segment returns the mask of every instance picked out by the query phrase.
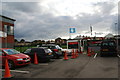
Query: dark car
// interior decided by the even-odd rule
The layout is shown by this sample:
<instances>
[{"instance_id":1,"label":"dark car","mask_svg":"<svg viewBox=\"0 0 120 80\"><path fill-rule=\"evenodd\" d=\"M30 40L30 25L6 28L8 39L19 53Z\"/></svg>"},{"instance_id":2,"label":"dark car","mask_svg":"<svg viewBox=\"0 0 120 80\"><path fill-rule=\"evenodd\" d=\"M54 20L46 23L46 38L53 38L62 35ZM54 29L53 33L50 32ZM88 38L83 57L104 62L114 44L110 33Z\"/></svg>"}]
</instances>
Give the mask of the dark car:
<instances>
[{"instance_id":1,"label":"dark car","mask_svg":"<svg viewBox=\"0 0 120 80\"><path fill-rule=\"evenodd\" d=\"M37 54L38 62L49 62L52 57L53 59L52 51L49 49L44 47L40 47L38 48L34 48L28 49L23 53L29 55L31 57L31 61L33 64L34 58L34 54L36 53Z\"/></svg>"},{"instance_id":2,"label":"dark car","mask_svg":"<svg viewBox=\"0 0 120 80\"><path fill-rule=\"evenodd\" d=\"M104 56L117 56L117 46L115 41L113 40L104 40L106 41L102 41L101 46L101 51L100 55L101 57Z\"/></svg>"},{"instance_id":3,"label":"dark car","mask_svg":"<svg viewBox=\"0 0 120 80\"><path fill-rule=\"evenodd\" d=\"M54 59L55 58L61 58L59 57L63 55L62 49L59 45L53 44L42 44L42 47L46 47L50 48L53 52Z\"/></svg>"}]
</instances>

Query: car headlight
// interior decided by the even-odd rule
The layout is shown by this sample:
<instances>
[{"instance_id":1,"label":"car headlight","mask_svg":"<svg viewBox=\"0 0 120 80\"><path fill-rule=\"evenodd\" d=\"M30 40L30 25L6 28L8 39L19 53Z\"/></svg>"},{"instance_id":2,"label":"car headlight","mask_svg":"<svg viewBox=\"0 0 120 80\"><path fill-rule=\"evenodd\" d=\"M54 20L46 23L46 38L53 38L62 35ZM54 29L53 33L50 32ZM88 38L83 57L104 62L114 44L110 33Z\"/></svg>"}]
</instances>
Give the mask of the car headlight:
<instances>
[{"instance_id":1,"label":"car headlight","mask_svg":"<svg viewBox=\"0 0 120 80\"><path fill-rule=\"evenodd\" d=\"M22 58L20 59L16 59L17 61L24 60Z\"/></svg>"},{"instance_id":2,"label":"car headlight","mask_svg":"<svg viewBox=\"0 0 120 80\"><path fill-rule=\"evenodd\" d=\"M28 57L30 56L26 55L24 56Z\"/></svg>"}]
</instances>

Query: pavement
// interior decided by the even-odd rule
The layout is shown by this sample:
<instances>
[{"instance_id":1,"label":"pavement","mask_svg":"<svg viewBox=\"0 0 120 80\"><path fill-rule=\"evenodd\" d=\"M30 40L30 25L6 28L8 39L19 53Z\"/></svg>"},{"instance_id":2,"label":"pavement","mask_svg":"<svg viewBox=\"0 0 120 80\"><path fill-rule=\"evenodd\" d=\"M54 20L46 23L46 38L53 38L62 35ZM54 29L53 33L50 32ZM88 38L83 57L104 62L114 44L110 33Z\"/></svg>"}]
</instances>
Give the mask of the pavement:
<instances>
[{"instance_id":1,"label":"pavement","mask_svg":"<svg viewBox=\"0 0 120 80\"><path fill-rule=\"evenodd\" d=\"M63 58L61 59L53 59L51 62L47 63L39 63L38 65L32 64L25 66L19 67L12 71L11 70L11 75L15 77L13 78L118 78L118 57L101 57L97 55L97 56L95 59L94 56L89 57L85 54L80 54L78 58L74 59L72 59L71 60L70 55L68 60L63 60ZM3 73L4 75L4 70Z\"/></svg>"}]
</instances>

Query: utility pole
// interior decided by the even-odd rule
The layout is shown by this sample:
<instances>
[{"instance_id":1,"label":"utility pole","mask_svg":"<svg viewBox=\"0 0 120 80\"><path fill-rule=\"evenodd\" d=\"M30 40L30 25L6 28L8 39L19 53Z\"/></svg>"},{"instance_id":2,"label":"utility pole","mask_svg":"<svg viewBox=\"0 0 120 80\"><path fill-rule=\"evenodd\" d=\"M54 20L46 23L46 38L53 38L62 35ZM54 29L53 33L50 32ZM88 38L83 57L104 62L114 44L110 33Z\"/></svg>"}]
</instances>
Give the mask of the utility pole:
<instances>
[{"instance_id":1,"label":"utility pole","mask_svg":"<svg viewBox=\"0 0 120 80\"><path fill-rule=\"evenodd\" d=\"M92 28L91 23L90 26L91 36L92 38Z\"/></svg>"},{"instance_id":2,"label":"utility pole","mask_svg":"<svg viewBox=\"0 0 120 80\"><path fill-rule=\"evenodd\" d=\"M117 35L118 34L117 23L115 23L115 34Z\"/></svg>"}]
</instances>

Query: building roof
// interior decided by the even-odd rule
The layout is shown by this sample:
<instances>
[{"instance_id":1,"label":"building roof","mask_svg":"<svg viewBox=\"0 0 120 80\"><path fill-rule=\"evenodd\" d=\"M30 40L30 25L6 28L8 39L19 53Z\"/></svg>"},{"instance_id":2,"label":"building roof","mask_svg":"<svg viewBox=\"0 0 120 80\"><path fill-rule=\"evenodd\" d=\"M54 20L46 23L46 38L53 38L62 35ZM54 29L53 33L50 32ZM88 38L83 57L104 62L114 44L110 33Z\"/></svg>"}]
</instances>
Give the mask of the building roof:
<instances>
[{"instance_id":1,"label":"building roof","mask_svg":"<svg viewBox=\"0 0 120 80\"><path fill-rule=\"evenodd\" d=\"M1 17L14 21L16 21L16 20L5 16L1 15L0 16Z\"/></svg>"}]
</instances>

